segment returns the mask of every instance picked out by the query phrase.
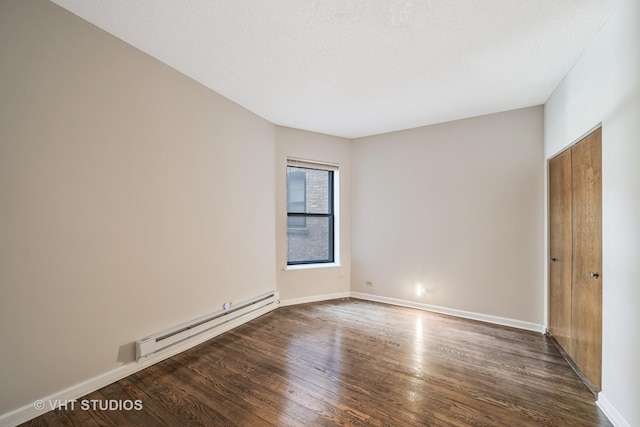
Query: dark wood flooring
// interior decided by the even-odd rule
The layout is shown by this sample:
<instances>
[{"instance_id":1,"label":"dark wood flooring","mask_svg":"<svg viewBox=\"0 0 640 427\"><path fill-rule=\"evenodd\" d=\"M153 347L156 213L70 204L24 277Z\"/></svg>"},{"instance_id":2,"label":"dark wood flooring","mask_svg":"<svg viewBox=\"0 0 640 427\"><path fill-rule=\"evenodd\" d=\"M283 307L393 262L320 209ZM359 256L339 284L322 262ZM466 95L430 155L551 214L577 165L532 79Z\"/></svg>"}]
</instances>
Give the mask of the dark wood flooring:
<instances>
[{"instance_id":1,"label":"dark wood flooring","mask_svg":"<svg viewBox=\"0 0 640 427\"><path fill-rule=\"evenodd\" d=\"M344 425L413 426L611 426L596 406L593 397L549 340L540 334L401 307L351 299L278 308L268 314L84 397L79 400L140 400L142 410L82 410L77 402L75 409L51 411L25 424L31 426L164 426L327 426Z\"/></svg>"}]
</instances>

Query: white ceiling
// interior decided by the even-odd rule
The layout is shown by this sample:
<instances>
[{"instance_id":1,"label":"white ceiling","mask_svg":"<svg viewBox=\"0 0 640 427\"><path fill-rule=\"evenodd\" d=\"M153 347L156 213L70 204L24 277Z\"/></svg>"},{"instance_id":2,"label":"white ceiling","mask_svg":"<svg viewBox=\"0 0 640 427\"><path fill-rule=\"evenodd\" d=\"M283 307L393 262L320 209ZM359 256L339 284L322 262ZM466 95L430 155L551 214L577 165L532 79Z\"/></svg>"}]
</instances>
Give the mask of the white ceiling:
<instances>
[{"instance_id":1,"label":"white ceiling","mask_svg":"<svg viewBox=\"0 0 640 427\"><path fill-rule=\"evenodd\" d=\"M57 4L154 57L275 124L352 138L536 105L543 104L609 17L618 0L91 0L51 0Z\"/></svg>"}]
</instances>

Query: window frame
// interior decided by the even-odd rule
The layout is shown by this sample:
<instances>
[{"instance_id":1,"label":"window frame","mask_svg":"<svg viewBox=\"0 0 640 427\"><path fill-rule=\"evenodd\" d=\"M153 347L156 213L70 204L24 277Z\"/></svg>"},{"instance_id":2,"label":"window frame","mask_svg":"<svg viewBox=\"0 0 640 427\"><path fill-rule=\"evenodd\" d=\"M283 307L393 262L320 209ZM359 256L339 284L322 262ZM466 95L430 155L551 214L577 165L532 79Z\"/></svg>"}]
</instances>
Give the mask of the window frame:
<instances>
[{"instance_id":1,"label":"window frame","mask_svg":"<svg viewBox=\"0 0 640 427\"><path fill-rule=\"evenodd\" d=\"M327 213L289 212L290 203L288 198L290 189L288 171L286 176L287 188L287 207L286 211L287 221L287 268L316 266L321 267L326 266L337 265L337 231L338 218L336 196L338 193L336 189L338 169L337 165L318 163L293 159L287 159L287 169L291 167L301 169L307 169L324 171L328 173L327 193L328 199ZM289 245L290 233L296 234L302 232L301 228L289 227L289 218L305 218L305 222L309 223L306 219L311 218L326 218L328 229L327 234L328 254L328 258L324 259L312 259L297 261L289 261ZM305 201L307 197L305 187Z\"/></svg>"}]
</instances>

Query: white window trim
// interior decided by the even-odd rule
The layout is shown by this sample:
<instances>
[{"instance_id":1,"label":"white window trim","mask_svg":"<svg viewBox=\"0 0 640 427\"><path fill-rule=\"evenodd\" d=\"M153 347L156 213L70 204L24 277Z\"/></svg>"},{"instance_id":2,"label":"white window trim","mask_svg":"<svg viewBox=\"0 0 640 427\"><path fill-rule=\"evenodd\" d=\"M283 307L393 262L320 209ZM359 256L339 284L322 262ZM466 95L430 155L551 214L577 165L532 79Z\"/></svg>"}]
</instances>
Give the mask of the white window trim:
<instances>
[{"instance_id":1,"label":"white window trim","mask_svg":"<svg viewBox=\"0 0 640 427\"><path fill-rule=\"evenodd\" d=\"M334 262L335 263L325 263L309 264L287 265L284 269L284 271L301 270L313 269L324 268L335 268L342 267L342 265L338 263Z\"/></svg>"}]
</instances>

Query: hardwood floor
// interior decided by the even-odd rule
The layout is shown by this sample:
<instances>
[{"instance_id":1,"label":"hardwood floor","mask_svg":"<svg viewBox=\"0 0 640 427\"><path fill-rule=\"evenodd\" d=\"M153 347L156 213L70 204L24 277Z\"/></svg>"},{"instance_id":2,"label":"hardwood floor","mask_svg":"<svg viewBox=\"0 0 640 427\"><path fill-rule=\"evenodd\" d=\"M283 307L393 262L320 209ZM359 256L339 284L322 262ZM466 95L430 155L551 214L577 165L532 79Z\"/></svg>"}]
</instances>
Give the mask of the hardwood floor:
<instances>
[{"instance_id":1,"label":"hardwood floor","mask_svg":"<svg viewBox=\"0 0 640 427\"><path fill-rule=\"evenodd\" d=\"M593 396L570 368L550 341L540 334L406 308L352 299L281 308L198 346L79 399L74 409L52 411L32 420L24 425L121 426L189 425L234 426L325 426L344 425L413 426L611 426L593 402ZM141 410L83 410L79 405L83 401L140 400Z\"/></svg>"}]
</instances>

